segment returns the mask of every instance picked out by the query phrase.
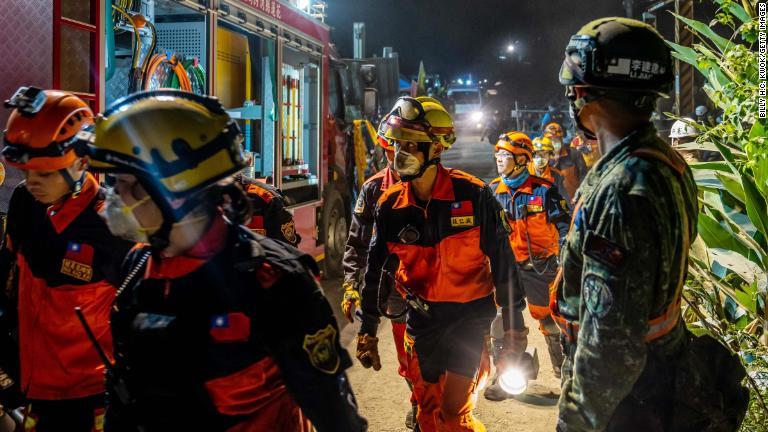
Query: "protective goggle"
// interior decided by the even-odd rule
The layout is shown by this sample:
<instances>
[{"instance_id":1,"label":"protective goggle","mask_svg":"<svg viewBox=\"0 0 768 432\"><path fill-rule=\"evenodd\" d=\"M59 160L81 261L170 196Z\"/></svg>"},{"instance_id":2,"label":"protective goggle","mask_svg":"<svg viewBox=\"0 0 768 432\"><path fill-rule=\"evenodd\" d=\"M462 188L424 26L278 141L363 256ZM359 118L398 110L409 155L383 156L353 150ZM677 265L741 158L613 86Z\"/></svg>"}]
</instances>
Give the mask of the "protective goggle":
<instances>
[{"instance_id":1,"label":"protective goggle","mask_svg":"<svg viewBox=\"0 0 768 432\"><path fill-rule=\"evenodd\" d=\"M453 128L449 127L433 127L426 119L426 111L420 101L410 97L401 97L396 102L392 109L380 126L379 131L381 135L392 129L409 129L427 134L430 138L435 139L437 135L443 135L446 141L456 140L453 134Z\"/></svg>"},{"instance_id":2,"label":"protective goggle","mask_svg":"<svg viewBox=\"0 0 768 432\"><path fill-rule=\"evenodd\" d=\"M84 154L90 133L82 130L81 132L66 140L58 142L53 142L43 148L32 148L25 146L12 143L4 139L4 147L0 153L9 162L22 165L27 163L34 158L55 158L64 156L69 151L75 149L78 155Z\"/></svg>"},{"instance_id":3,"label":"protective goggle","mask_svg":"<svg viewBox=\"0 0 768 432\"><path fill-rule=\"evenodd\" d=\"M545 129L545 132L550 134L556 137L561 137L563 134L563 130L555 126L550 126Z\"/></svg>"},{"instance_id":4,"label":"protective goggle","mask_svg":"<svg viewBox=\"0 0 768 432\"><path fill-rule=\"evenodd\" d=\"M527 147L525 142L520 140L513 140L506 134L501 134L498 139L498 141L502 141L509 144L513 147L522 149L527 151L531 150Z\"/></svg>"},{"instance_id":5,"label":"protective goggle","mask_svg":"<svg viewBox=\"0 0 768 432\"><path fill-rule=\"evenodd\" d=\"M389 114L404 120L414 122L426 122L425 118L426 112L421 102L412 97L401 97L396 102Z\"/></svg>"}]
</instances>

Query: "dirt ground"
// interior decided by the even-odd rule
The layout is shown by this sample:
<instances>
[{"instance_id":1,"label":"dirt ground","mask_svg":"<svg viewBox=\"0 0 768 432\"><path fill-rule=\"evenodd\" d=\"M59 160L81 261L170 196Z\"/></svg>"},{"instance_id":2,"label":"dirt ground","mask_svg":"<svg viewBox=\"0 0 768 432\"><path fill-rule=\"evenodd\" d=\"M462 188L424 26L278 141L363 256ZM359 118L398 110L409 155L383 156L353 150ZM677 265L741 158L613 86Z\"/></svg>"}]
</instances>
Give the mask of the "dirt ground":
<instances>
[{"instance_id":1,"label":"dirt ground","mask_svg":"<svg viewBox=\"0 0 768 432\"><path fill-rule=\"evenodd\" d=\"M391 325L385 319L379 331L380 339L379 348L382 360L382 369L378 372L362 368L357 361L348 373L362 413L369 421L371 432L396 432L407 431L404 425L405 416L410 405L408 388L402 378L397 375L397 364L395 347L391 335ZM537 348L540 361L540 371L538 379L530 384L527 394L531 396L531 403L525 403L518 400L508 400L501 402L490 402L480 394L475 414L484 424L489 432L507 432L516 431L535 432L554 431L556 423L556 397L559 393L560 383L553 375L544 339L528 315L527 324L531 330L529 337L529 344ZM352 355L355 351L354 338L358 329L358 324L344 326L342 333L342 340Z\"/></svg>"}]
</instances>

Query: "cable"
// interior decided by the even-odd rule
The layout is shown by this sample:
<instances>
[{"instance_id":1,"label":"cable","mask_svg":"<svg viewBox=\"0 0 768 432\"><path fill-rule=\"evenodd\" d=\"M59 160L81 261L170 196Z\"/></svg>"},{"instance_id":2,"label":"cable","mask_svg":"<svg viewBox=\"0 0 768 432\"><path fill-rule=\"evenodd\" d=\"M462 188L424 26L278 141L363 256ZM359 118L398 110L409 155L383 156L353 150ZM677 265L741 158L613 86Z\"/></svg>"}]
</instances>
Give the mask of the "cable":
<instances>
[{"instance_id":1,"label":"cable","mask_svg":"<svg viewBox=\"0 0 768 432\"><path fill-rule=\"evenodd\" d=\"M132 65L129 72L129 84L128 93L134 93L141 84L142 78L142 71L139 67L139 59L141 55L141 41L140 30L147 22L143 16L139 15L131 15L125 10L113 4L112 8L127 19L128 22L133 29L134 37Z\"/></svg>"},{"instance_id":2,"label":"cable","mask_svg":"<svg viewBox=\"0 0 768 432\"><path fill-rule=\"evenodd\" d=\"M142 64L141 72L142 82L144 81L147 75L148 67L151 59L156 48L157 42L157 32L155 27L153 23L147 20L146 25L150 30L152 41Z\"/></svg>"},{"instance_id":3,"label":"cable","mask_svg":"<svg viewBox=\"0 0 768 432\"><path fill-rule=\"evenodd\" d=\"M391 257L397 255L393 254L389 254L382 265L377 292L377 308L380 314L389 319L397 319L405 315L410 307L411 309L415 310L427 318L431 318L429 311L429 304L427 303L415 294L406 286L398 281L394 275L387 270L387 266ZM405 300L407 305L401 312L394 314L390 314L386 311L382 310L381 293L381 289L383 278L386 275L398 286L405 292Z\"/></svg>"}]
</instances>

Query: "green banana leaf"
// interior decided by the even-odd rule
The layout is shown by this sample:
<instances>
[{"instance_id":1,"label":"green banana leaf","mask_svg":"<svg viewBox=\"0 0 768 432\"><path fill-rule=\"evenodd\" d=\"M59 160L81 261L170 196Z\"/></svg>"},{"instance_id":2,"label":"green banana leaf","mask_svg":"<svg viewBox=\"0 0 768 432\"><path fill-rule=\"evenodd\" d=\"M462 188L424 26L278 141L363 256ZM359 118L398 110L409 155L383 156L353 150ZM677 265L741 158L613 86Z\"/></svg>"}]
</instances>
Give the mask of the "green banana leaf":
<instances>
[{"instance_id":1,"label":"green banana leaf","mask_svg":"<svg viewBox=\"0 0 768 432\"><path fill-rule=\"evenodd\" d=\"M691 19L672 13L677 18L701 36L705 36L716 45L717 48L722 52L726 51L731 43L729 40L719 35L705 23Z\"/></svg>"},{"instance_id":2,"label":"green banana leaf","mask_svg":"<svg viewBox=\"0 0 768 432\"><path fill-rule=\"evenodd\" d=\"M760 193L753 180L748 174L742 174L742 186L743 186L746 198L745 203L748 216L757 229L764 235L768 232L768 206L765 199Z\"/></svg>"},{"instance_id":3,"label":"green banana leaf","mask_svg":"<svg viewBox=\"0 0 768 432\"><path fill-rule=\"evenodd\" d=\"M740 20L742 23L746 23L751 22L752 19L742 6L734 2L727 2L724 0L715 0L715 2L721 6L725 12L726 12Z\"/></svg>"},{"instance_id":4,"label":"green banana leaf","mask_svg":"<svg viewBox=\"0 0 768 432\"><path fill-rule=\"evenodd\" d=\"M735 238L734 234L725 228L715 219L712 216L700 211L697 224L698 232L702 239L709 248L717 248L733 250L745 257L749 255L749 249L742 244L739 240Z\"/></svg>"}]
</instances>

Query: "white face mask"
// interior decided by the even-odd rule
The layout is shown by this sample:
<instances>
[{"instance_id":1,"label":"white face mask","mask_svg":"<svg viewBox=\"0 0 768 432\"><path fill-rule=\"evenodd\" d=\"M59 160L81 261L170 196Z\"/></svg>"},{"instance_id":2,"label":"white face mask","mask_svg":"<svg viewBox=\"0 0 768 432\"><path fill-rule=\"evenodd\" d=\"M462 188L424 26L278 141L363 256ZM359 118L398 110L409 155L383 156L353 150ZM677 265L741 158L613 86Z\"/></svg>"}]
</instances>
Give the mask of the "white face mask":
<instances>
[{"instance_id":1,"label":"white face mask","mask_svg":"<svg viewBox=\"0 0 768 432\"><path fill-rule=\"evenodd\" d=\"M545 168L549 163L549 159L548 158L541 155L535 155L533 159L534 165L537 170L541 170Z\"/></svg>"},{"instance_id":2,"label":"white face mask","mask_svg":"<svg viewBox=\"0 0 768 432\"><path fill-rule=\"evenodd\" d=\"M394 165L394 169L402 176L414 175L418 173L421 168L421 164L416 156L402 150L395 151Z\"/></svg>"},{"instance_id":3,"label":"white face mask","mask_svg":"<svg viewBox=\"0 0 768 432\"><path fill-rule=\"evenodd\" d=\"M562 140L558 138L552 138L552 142L556 156L557 154L558 156L562 148L563 144Z\"/></svg>"},{"instance_id":4,"label":"white face mask","mask_svg":"<svg viewBox=\"0 0 768 432\"><path fill-rule=\"evenodd\" d=\"M149 242L148 233L156 230L159 227L147 228L142 227L132 211L136 208L151 199L149 195L130 206L125 205L119 194L115 193L111 187L107 192L105 200L105 204L100 214L105 220L111 233L116 236L134 242L145 243Z\"/></svg>"}]
</instances>

